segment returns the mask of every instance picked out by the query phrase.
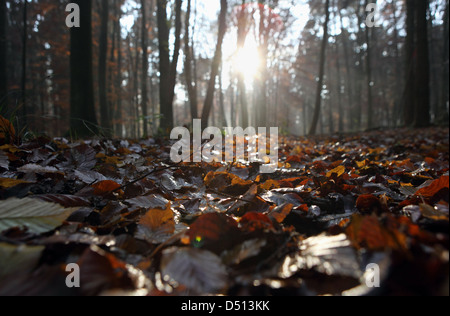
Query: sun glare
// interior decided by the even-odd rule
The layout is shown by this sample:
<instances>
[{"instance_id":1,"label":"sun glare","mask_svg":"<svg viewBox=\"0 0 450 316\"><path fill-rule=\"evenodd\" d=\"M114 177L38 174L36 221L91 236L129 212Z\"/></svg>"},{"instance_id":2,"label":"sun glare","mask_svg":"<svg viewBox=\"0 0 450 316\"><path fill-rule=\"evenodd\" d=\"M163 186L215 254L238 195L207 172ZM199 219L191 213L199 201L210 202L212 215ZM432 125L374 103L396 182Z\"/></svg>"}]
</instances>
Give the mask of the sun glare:
<instances>
[{"instance_id":1,"label":"sun glare","mask_svg":"<svg viewBox=\"0 0 450 316\"><path fill-rule=\"evenodd\" d=\"M236 71L240 73L244 76L246 83L251 83L257 76L260 71L261 67L261 60L259 52L256 44L252 41L248 41L243 48L237 51L234 56L233 61Z\"/></svg>"}]
</instances>

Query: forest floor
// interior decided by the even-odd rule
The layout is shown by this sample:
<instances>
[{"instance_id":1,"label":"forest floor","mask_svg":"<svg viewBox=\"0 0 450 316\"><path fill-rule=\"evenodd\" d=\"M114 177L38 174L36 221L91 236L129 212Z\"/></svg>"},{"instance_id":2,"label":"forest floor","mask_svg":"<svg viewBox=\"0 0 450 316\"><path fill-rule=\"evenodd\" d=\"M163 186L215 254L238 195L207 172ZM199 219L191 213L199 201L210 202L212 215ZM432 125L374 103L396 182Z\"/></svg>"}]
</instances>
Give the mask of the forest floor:
<instances>
[{"instance_id":1,"label":"forest floor","mask_svg":"<svg viewBox=\"0 0 450 316\"><path fill-rule=\"evenodd\" d=\"M73 142L63 139L38 138L24 143L13 142L0 132L0 295L89 295L112 294L163 295L324 295L449 295L449 128L431 128L420 130L392 130L328 137L302 138L280 138L278 171L271 175L260 174L258 164L181 163L172 165L169 155L171 143L167 140L96 140ZM80 267L81 288L66 287L67 264L76 263Z\"/></svg>"}]
</instances>

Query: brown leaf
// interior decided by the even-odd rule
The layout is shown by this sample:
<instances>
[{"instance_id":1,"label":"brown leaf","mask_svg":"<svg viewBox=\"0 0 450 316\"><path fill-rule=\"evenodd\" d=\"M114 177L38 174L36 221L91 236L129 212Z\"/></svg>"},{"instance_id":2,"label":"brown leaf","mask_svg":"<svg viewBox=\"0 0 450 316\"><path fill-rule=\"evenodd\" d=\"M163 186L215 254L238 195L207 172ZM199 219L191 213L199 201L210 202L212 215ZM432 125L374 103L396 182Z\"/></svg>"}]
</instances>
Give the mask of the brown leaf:
<instances>
[{"instance_id":1,"label":"brown leaf","mask_svg":"<svg viewBox=\"0 0 450 316\"><path fill-rule=\"evenodd\" d=\"M141 219L138 224L138 230L135 237L138 239L145 240L151 243L160 243L166 240L170 235L174 233L175 229L175 223L174 214L171 207L171 203L169 202L164 210L158 209L152 209L147 212Z\"/></svg>"},{"instance_id":2,"label":"brown leaf","mask_svg":"<svg viewBox=\"0 0 450 316\"><path fill-rule=\"evenodd\" d=\"M188 234L192 246L196 248L204 248L212 251L217 254L220 254L223 250L228 249L233 246L235 242L239 237L239 231L237 223L234 219L224 214L216 213L209 213L201 216L191 225Z\"/></svg>"},{"instance_id":3,"label":"brown leaf","mask_svg":"<svg viewBox=\"0 0 450 316\"><path fill-rule=\"evenodd\" d=\"M114 181L110 180L106 180L97 183L91 186L94 188L94 194L97 195L104 195L108 193L110 193L120 188L122 186L121 185Z\"/></svg>"},{"instance_id":4,"label":"brown leaf","mask_svg":"<svg viewBox=\"0 0 450 316\"><path fill-rule=\"evenodd\" d=\"M0 187L6 189L14 187L21 184L30 184L30 182L21 180L6 178L0 178Z\"/></svg>"},{"instance_id":5,"label":"brown leaf","mask_svg":"<svg viewBox=\"0 0 450 316\"><path fill-rule=\"evenodd\" d=\"M426 198L431 198L435 196L440 191L445 188L449 189L449 176L442 176L441 178L434 181L428 186L417 191L416 194L418 196L422 196Z\"/></svg>"},{"instance_id":6,"label":"brown leaf","mask_svg":"<svg viewBox=\"0 0 450 316\"><path fill-rule=\"evenodd\" d=\"M206 186L210 189L229 194L240 195L245 193L250 187L253 184L252 181L246 181L235 175L230 173L224 172L209 172L206 176L204 180Z\"/></svg>"},{"instance_id":7,"label":"brown leaf","mask_svg":"<svg viewBox=\"0 0 450 316\"><path fill-rule=\"evenodd\" d=\"M0 115L0 145L1 145L14 142L16 137L16 133L14 128L10 121L4 118L4 117Z\"/></svg>"},{"instance_id":8,"label":"brown leaf","mask_svg":"<svg viewBox=\"0 0 450 316\"><path fill-rule=\"evenodd\" d=\"M274 218L278 223L282 223L291 212L294 206L291 204L286 203L284 204L279 206L274 209L270 212L270 216Z\"/></svg>"},{"instance_id":9,"label":"brown leaf","mask_svg":"<svg viewBox=\"0 0 450 316\"><path fill-rule=\"evenodd\" d=\"M364 247L370 250L376 251L390 249L403 250L407 250L406 236L399 231L399 226L395 220L389 214L388 219L393 225L390 227L381 223L376 216L363 216L356 214L352 218L350 225L347 227L346 232L349 238L353 243L355 247L359 249Z\"/></svg>"}]
</instances>

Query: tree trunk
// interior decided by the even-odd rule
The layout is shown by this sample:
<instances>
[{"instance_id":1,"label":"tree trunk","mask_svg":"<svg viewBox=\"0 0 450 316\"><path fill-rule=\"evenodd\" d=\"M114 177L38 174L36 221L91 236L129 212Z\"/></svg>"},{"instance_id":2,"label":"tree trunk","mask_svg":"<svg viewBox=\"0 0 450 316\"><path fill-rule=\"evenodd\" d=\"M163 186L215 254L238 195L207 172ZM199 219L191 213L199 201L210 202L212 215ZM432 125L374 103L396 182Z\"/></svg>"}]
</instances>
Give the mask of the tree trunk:
<instances>
[{"instance_id":1,"label":"tree trunk","mask_svg":"<svg viewBox=\"0 0 450 316\"><path fill-rule=\"evenodd\" d=\"M427 12L428 4L429 0L415 0L416 8L416 23L417 27L416 38L417 56L415 81L415 85L414 89L415 93L415 112L414 127L418 128L430 126L430 69L429 54L428 35Z\"/></svg>"},{"instance_id":2,"label":"tree trunk","mask_svg":"<svg viewBox=\"0 0 450 316\"><path fill-rule=\"evenodd\" d=\"M144 137L149 137L148 130L148 92L147 88L148 78L148 70L149 66L148 55L148 34L147 23L146 0L141 0L142 22L141 46L142 52L142 77L141 82L142 86L141 91L142 97L141 104L143 119L143 129Z\"/></svg>"},{"instance_id":3,"label":"tree trunk","mask_svg":"<svg viewBox=\"0 0 450 316\"><path fill-rule=\"evenodd\" d=\"M189 97L190 108L190 112L192 120L197 119L198 117L198 104L197 87L194 83L192 71L193 52L193 48L190 44L190 28L191 6L191 0L188 0L187 4L187 8L185 20L185 36L184 40L185 48L185 67L184 65L186 84Z\"/></svg>"},{"instance_id":4,"label":"tree trunk","mask_svg":"<svg viewBox=\"0 0 450 316\"><path fill-rule=\"evenodd\" d=\"M219 31L218 38L216 46L215 54L213 60L211 68L211 73L204 105L202 116L202 128L204 129L207 127L214 99L216 80L222 57L222 46L227 27L226 22L226 18L228 6L227 0L221 0L221 8L219 18Z\"/></svg>"},{"instance_id":5,"label":"tree trunk","mask_svg":"<svg viewBox=\"0 0 450 316\"><path fill-rule=\"evenodd\" d=\"M115 6L116 15L117 19L116 26L116 33L117 39L116 37L117 47L117 75L116 77L117 101L116 118L115 116L116 125L115 129L119 137L123 137L123 128L124 122L122 114L122 83L123 79L122 74L122 46L121 27L121 23L120 23L122 15L122 11L120 5L121 5L120 1L116 1Z\"/></svg>"},{"instance_id":6,"label":"tree trunk","mask_svg":"<svg viewBox=\"0 0 450 316\"><path fill-rule=\"evenodd\" d=\"M175 94L174 90L176 82L177 68L180 47L181 45L181 12L182 0L176 0L175 17L175 41L172 62L170 58L169 42L170 30L168 25L167 12L167 0L157 0L158 40L159 38L159 50L160 92L160 104L161 110L160 129L164 134L168 134L174 125L173 110L173 103Z\"/></svg>"},{"instance_id":7,"label":"tree trunk","mask_svg":"<svg viewBox=\"0 0 450 316\"><path fill-rule=\"evenodd\" d=\"M404 122L405 126L410 126L413 124L414 116L415 101L414 96L414 89L415 65L415 34L416 30L415 23L415 0L406 0L407 9L406 26L407 31L407 35L405 45L405 75L406 77L405 82L403 111L404 115Z\"/></svg>"},{"instance_id":8,"label":"tree trunk","mask_svg":"<svg viewBox=\"0 0 450 316\"><path fill-rule=\"evenodd\" d=\"M315 135L320 117L321 108L322 100L322 93L324 78L325 67L326 55L326 51L328 40L328 26L330 18L330 0L326 0L325 9L326 18L323 27L324 33L322 41L320 56L319 77L317 88L314 114L310 130L308 135Z\"/></svg>"},{"instance_id":9,"label":"tree trunk","mask_svg":"<svg viewBox=\"0 0 450 316\"><path fill-rule=\"evenodd\" d=\"M99 43L99 51L98 74L99 95L100 111L100 120L103 133L107 136L111 135L111 126L110 110L108 105L107 80L107 59L108 37L109 11L109 0L102 0L101 17L101 21Z\"/></svg>"},{"instance_id":10,"label":"tree trunk","mask_svg":"<svg viewBox=\"0 0 450 316\"><path fill-rule=\"evenodd\" d=\"M6 0L0 0L0 115L7 116L8 114L8 100L7 95L8 91L7 82L7 44L6 40L7 16Z\"/></svg>"},{"instance_id":11,"label":"tree trunk","mask_svg":"<svg viewBox=\"0 0 450 316\"><path fill-rule=\"evenodd\" d=\"M240 123L242 128L247 128L249 124L249 116L248 109L247 94L245 80L244 75L242 71L238 70L237 79L237 92L239 97L238 101L240 105ZM242 50L245 44L246 40L249 30L249 24L247 20L248 19L245 5L247 0L242 0L242 3L240 15L238 19L237 34L237 51Z\"/></svg>"},{"instance_id":12,"label":"tree trunk","mask_svg":"<svg viewBox=\"0 0 450 316\"><path fill-rule=\"evenodd\" d=\"M449 1L447 0L444 18L444 29L443 33L444 39L444 43L442 71L442 80L439 106L438 123L447 124L448 126L449 113L448 113L449 91L449 29Z\"/></svg>"},{"instance_id":13,"label":"tree trunk","mask_svg":"<svg viewBox=\"0 0 450 316\"><path fill-rule=\"evenodd\" d=\"M372 65L372 53L371 48L372 50L371 39L371 30L374 28L371 28L366 25L365 32L365 36L367 48L366 57L366 73L368 97L368 111L367 116L368 114L367 129L369 130L373 129L374 125L374 118L375 114L373 110L373 88ZM366 0L366 4L365 7L367 7L369 3L369 0Z\"/></svg>"},{"instance_id":14,"label":"tree trunk","mask_svg":"<svg viewBox=\"0 0 450 316\"><path fill-rule=\"evenodd\" d=\"M27 53L28 31L28 0L24 0L23 13L23 22L22 55L22 69L21 88L22 96L21 100L22 106L22 127L27 125L27 119L28 113L27 109L26 92L27 70Z\"/></svg>"},{"instance_id":15,"label":"tree trunk","mask_svg":"<svg viewBox=\"0 0 450 316\"><path fill-rule=\"evenodd\" d=\"M71 90L70 94L71 106L71 119L70 124L72 137L86 137L91 136L97 133L97 121L95 113L92 55L92 24L91 0L74 0L73 2L79 5L80 9L80 28L71 28L71 41L70 48L71 52L70 59L71 81Z\"/></svg>"}]
</instances>

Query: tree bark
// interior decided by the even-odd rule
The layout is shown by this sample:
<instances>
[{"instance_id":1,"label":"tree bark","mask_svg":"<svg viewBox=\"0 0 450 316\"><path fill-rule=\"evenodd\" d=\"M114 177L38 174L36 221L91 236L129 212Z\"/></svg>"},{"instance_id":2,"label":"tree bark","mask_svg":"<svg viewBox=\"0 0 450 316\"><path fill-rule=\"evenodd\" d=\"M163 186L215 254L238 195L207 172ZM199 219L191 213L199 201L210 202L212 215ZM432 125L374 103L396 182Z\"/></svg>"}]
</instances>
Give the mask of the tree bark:
<instances>
[{"instance_id":1,"label":"tree bark","mask_svg":"<svg viewBox=\"0 0 450 316\"><path fill-rule=\"evenodd\" d=\"M442 59L442 81L441 88L439 106L438 113L438 123L444 124L448 125L449 115L447 106L449 101L449 39L449 1L447 0L446 3L446 7L444 17L444 29L443 33L444 41L444 47Z\"/></svg>"},{"instance_id":2,"label":"tree bark","mask_svg":"<svg viewBox=\"0 0 450 316\"><path fill-rule=\"evenodd\" d=\"M187 8L185 20L185 36L184 40L185 50L185 63L184 67L186 83L188 94L189 95L190 111L191 117L193 120L198 118L198 102L197 87L194 83L192 71L193 52L193 48L190 44L190 28L191 6L191 0L188 0L187 4Z\"/></svg>"},{"instance_id":3,"label":"tree bark","mask_svg":"<svg viewBox=\"0 0 450 316\"><path fill-rule=\"evenodd\" d=\"M104 133L106 137L111 135L111 126L110 110L108 105L107 80L107 60L108 38L109 10L109 0L102 0L101 15L101 21L99 43L99 51L98 74L99 95L100 111L100 120L103 134Z\"/></svg>"},{"instance_id":4,"label":"tree bark","mask_svg":"<svg viewBox=\"0 0 450 316\"><path fill-rule=\"evenodd\" d=\"M309 133L311 136L316 134L317 127L319 122L321 109L322 99L322 93L324 78L325 67L326 55L326 51L328 40L328 26L330 18L330 0L326 0L325 9L326 18L323 27L324 34L323 36L320 55L319 78L317 86L315 106L314 114L311 126Z\"/></svg>"},{"instance_id":5,"label":"tree bark","mask_svg":"<svg viewBox=\"0 0 450 316\"><path fill-rule=\"evenodd\" d=\"M26 93L27 71L27 54L28 32L28 0L24 0L23 13L23 17L22 52L22 69L21 88L22 96L21 100L22 110L22 125L25 126L27 125L27 117L28 115L27 110Z\"/></svg>"},{"instance_id":6,"label":"tree bark","mask_svg":"<svg viewBox=\"0 0 450 316\"><path fill-rule=\"evenodd\" d=\"M414 96L415 58L415 34L416 30L415 23L415 0L406 0L407 10L406 25L407 33L405 45L405 75L406 77L405 82L405 86L403 98L403 104L404 122L405 126L410 126L413 124L414 116L415 101Z\"/></svg>"},{"instance_id":7,"label":"tree bark","mask_svg":"<svg viewBox=\"0 0 450 316\"><path fill-rule=\"evenodd\" d=\"M372 57L371 32L372 28L371 28L366 25L365 32L365 36L367 48L366 57L366 73L368 97L368 110L367 114L368 118L367 125L367 129L369 130L373 129L374 125L374 116L375 114L373 110L373 87L372 64ZM369 4L369 0L366 0L365 7Z\"/></svg>"},{"instance_id":8,"label":"tree bark","mask_svg":"<svg viewBox=\"0 0 450 316\"><path fill-rule=\"evenodd\" d=\"M8 100L7 96L8 92L7 83L7 44L6 39L7 19L7 15L6 0L0 0L0 115L7 116L8 114Z\"/></svg>"},{"instance_id":9,"label":"tree bark","mask_svg":"<svg viewBox=\"0 0 450 316\"><path fill-rule=\"evenodd\" d=\"M214 99L216 81L222 57L222 46L227 27L226 22L226 18L228 7L227 0L221 0L221 8L219 18L219 31L218 38L216 46L215 54L213 60L211 68L211 73L206 96L203 109L202 118L202 128L204 129L207 127Z\"/></svg>"},{"instance_id":10,"label":"tree bark","mask_svg":"<svg viewBox=\"0 0 450 316\"><path fill-rule=\"evenodd\" d=\"M170 60L169 38L170 34L170 30L168 25L167 10L167 0L157 0L158 39L159 41L159 50L160 92L160 105L161 109L160 128L164 134L168 134L173 127L174 123L173 110L173 103L175 94L174 89L176 84L177 72L177 67L181 42L181 28L182 24L181 19L181 12L182 0L176 0L175 17L175 39L174 50L172 60Z\"/></svg>"},{"instance_id":11,"label":"tree bark","mask_svg":"<svg viewBox=\"0 0 450 316\"><path fill-rule=\"evenodd\" d=\"M71 52L70 59L71 81L71 90L70 94L71 106L71 119L70 123L71 129L71 133L73 137L88 137L97 133L97 121L95 113L94 88L93 82L92 49L92 24L91 0L74 0L73 2L79 5L80 9L80 28L71 28L71 41L70 48Z\"/></svg>"},{"instance_id":12,"label":"tree bark","mask_svg":"<svg viewBox=\"0 0 450 316\"><path fill-rule=\"evenodd\" d=\"M142 77L141 82L142 86L141 90L142 96L141 104L143 119L143 129L144 137L149 137L148 130L148 91L147 87L148 81L148 70L149 66L148 55L148 34L147 23L146 0L141 0L142 22L141 46L142 52Z\"/></svg>"},{"instance_id":13,"label":"tree bark","mask_svg":"<svg viewBox=\"0 0 450 316\"><path fill-rule=\"evenodd\" d=\"M116 15L117 19L116 25L117 57L117 74L116 78L117 100L117 107L115 121L116 121L116 125L115 129L119 137L123 137L123 128L124 122L122 114L122 83L123 79L122 72L122 46L121 27L121 23L120 23L122 15L121 5L120 1L116 1L115 6Z\"/></svg>"},{"instance_id":14,"label":"tree bark","mask_svg":"<svg viewBox=\"0 0 450 316\"><path fill-rule=\"evenodd\" d=\"M416 20L417 30L416 34L417 60L415 64L416 70L414 92L415 90L415 110L414 127L418 128L430 126L430 66L429 55L428 34L427 11L429 0L415 0L416 10Z\"/></svg>"}]
</instances>

